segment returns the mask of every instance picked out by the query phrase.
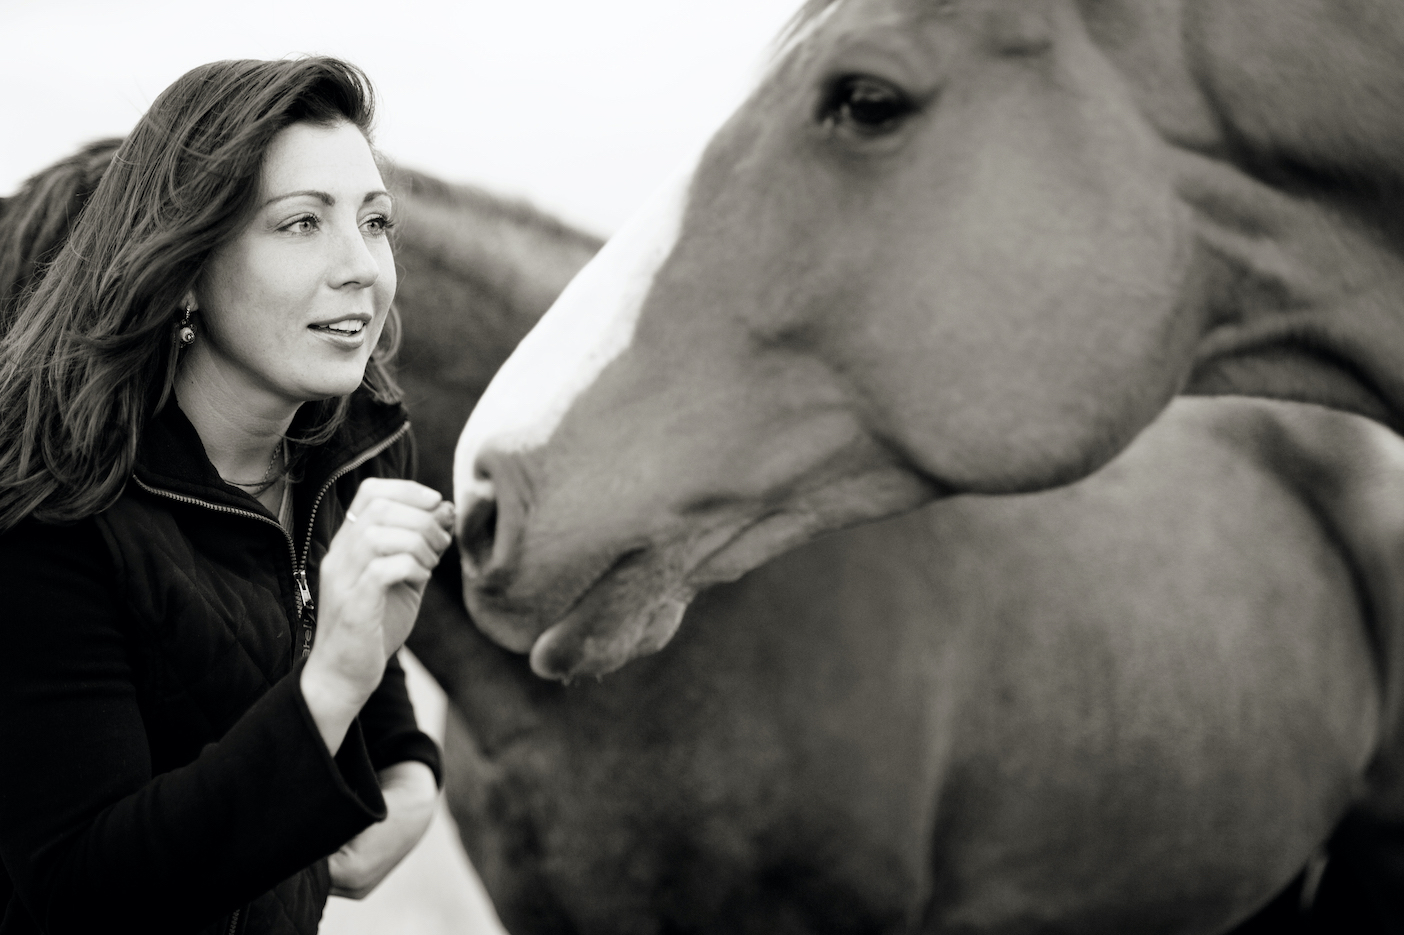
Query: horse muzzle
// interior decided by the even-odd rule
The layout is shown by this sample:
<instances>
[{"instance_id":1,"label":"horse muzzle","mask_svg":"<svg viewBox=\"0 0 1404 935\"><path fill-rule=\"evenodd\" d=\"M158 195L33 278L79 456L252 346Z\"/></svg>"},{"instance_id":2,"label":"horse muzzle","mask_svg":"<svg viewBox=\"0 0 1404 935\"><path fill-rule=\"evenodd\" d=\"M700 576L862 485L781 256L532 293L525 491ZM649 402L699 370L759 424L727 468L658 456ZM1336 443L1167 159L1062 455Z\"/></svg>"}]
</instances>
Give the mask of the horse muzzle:
<instances>
[{"instance_id":1,"label":"horse muzzle","mask_svg":"<svg viewBox=\"0 0 1404 935\"><path fill-rule=\"evenodd\" d=\"M501 646L513 652L530 653L533 670L542 677L565 680L582 675L604 675L636 657L658 651L672 638L696 589L684 590L669 574L668 549L637 541L602 544L582 551L568 548L573 538L531 508L529 470L521 453L481 454L481 471L460 499L456 532L462 573L464 603L479 629ZM564 528L598 528L567 510Z\"/></svg>"}]
</instances>

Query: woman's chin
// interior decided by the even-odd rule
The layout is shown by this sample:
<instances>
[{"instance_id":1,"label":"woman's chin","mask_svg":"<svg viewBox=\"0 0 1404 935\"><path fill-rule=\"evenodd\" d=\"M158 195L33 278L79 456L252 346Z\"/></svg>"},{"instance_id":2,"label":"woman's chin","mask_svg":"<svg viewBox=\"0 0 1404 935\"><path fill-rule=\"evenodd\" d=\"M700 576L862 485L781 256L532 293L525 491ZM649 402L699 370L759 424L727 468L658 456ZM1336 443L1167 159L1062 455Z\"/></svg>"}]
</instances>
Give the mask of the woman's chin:
<instances>
[{"instance_id":1,"label":"woman's chin","mask_svg":"<svg viewBox=\"0 0 1404 935\"><path fill-rule=\"evenodd\" d=\"M329 374L322 378L306 381L299 394L304 401L309 402L350 395L362 384L365 368L363 364L360 368L345 373Z\"/></svg>"}]
</instances>

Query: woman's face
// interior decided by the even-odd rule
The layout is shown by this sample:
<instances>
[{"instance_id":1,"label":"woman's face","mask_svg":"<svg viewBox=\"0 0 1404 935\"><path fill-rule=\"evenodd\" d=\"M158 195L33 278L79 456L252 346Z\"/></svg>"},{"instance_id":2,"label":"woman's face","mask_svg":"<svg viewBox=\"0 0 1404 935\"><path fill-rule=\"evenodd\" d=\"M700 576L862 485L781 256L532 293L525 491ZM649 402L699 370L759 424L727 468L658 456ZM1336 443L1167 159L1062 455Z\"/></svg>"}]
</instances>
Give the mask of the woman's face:
<instances>
[{"instance_id":1,"label":"woman's face","mask_svg":"<svg viewBox=\"0 0 1404 935\"><path fill-rule=\"evenodd\" d=\"M396 287L396 275L387 233L392 205L367 141L353 124L342 123L329 127L295 123L275 137L264 159L257 209L251 221L236 238L213 253L195 295L201 328L182 365L187 378L205 385L213 380L225 394L256 407L263 401L275 407L348 394L360 384L370 354L378 342Z\"/></svg>"}]
</instances>

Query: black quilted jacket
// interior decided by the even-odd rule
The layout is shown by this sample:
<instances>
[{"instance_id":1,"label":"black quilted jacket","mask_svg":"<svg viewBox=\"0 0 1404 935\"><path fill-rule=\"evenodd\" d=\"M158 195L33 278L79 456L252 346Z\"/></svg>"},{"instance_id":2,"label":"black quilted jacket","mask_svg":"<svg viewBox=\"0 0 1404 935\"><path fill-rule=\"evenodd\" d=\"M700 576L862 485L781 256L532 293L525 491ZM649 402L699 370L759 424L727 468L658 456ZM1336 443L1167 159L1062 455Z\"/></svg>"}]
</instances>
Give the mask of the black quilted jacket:
<instances>
[{"instance_id":1,"label":"black quilted jacket","mask_svg":"<svg viewBox=\"0 0 1404 935\"><path fill-rule=\"evenodd\" d=\"M315 634L315 610L303 597L317 594L317 566L359 483L367 476L408 476L411 445L403 410L358 397L344 430L310 456L295 490L295 536L289 537L258 501L221 482L190 423L172 402L144 435L135 475L116 505L95 517L64 528L25 521L0 540L0 935L112 932L312 935L330 889L325 857L385 813L374 771L411 758L440 769L438 749L414 724L401 669L394 662L334 759L329 756L300 694L297 675Z\"/></svg>"}]
</instances>

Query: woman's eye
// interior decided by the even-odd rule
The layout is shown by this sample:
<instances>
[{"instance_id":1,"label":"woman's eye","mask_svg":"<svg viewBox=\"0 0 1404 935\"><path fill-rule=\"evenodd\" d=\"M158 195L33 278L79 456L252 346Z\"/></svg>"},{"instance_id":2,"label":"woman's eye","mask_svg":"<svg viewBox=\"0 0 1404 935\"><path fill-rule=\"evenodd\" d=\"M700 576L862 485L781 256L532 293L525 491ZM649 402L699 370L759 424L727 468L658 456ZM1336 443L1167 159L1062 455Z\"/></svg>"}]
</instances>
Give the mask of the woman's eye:
<instances>
[{"instance_id":1,"label":"woman's eye","mask_svg":"<svg viewBox=\"0 0 1404 935\"><path fill-rule=\"evenodd\" d=\"M907 94L891 82L870 76L858 75L844 77L835 82L821 105L818 116L826 126L866 138L881 136L896 132L916 109L916 105Z\"/></svg>"},{"instance_id":2,"label":"woman's eye","mask_svg":"<svg viewBox=\"0 0 1404 935\"><path fill-rule=\"evenodd\" d=\"M362 225L369 231L373 233L384 233L391 229L394 225L393 220L386 216L382 215L376 215L366 219Z\"/></svg>"},{"instance_id":3,"label":"woman's eye","mask_svg":"<svg viewBox=\"0 0 1404 935\"><path fill-rule=\"evenodd\" d=\"M295 219L287 224L281 229L295 233L310 233L314 231L318 228L318 218L314 215L307 215Z\"/></svg>"}]
</instances>

